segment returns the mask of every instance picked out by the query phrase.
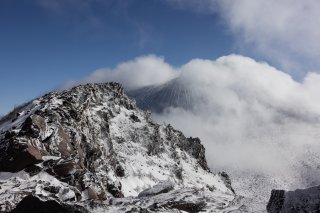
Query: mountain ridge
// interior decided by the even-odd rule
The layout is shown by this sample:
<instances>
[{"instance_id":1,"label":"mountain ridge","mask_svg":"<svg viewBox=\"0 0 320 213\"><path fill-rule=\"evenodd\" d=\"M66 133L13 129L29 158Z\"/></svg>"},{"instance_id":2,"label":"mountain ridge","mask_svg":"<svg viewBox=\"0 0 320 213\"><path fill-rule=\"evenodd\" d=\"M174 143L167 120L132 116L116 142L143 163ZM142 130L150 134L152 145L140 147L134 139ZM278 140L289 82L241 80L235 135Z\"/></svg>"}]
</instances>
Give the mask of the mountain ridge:
<instances>
[{"instance_id":1,"label":"mountain ridge","mask_svg":"<svg viewBox=\"0 0 320 213\"><path fill-rule=\"evenodd\" d=\"M136 108L135 101L128 98L124 93L123 88L119 83L110 83L81 85L65 91L49 93L17 109L9 115L0 120L0 180L4 187L0 189L1 204L0 209L5 212L13 210L26 195L33 195L44 201L49 200L54 200L62 204L76 204L82 206L89 211L99 212L107 209L118 212L135 212L134 207L140 204L139 209L178 212L182 210L192 209L218 211L228 207L235 196L227 173L213 174L209 171L205 157L205 149L198 138L186 138L180 131L176 130L170 125L159 125L152 121L150 113L142 111ZM139 193L148 189L153 192L158 190L162 193L139 197ZM153 196L159 198L159 205L154 206ZM93 207L88 204L95 200ZM169 189L165 187L169 185L174 185ZM151 188L158 186L157 190ZM166 192L166 196L161 195Z\"/></svg>"}]
</instances>

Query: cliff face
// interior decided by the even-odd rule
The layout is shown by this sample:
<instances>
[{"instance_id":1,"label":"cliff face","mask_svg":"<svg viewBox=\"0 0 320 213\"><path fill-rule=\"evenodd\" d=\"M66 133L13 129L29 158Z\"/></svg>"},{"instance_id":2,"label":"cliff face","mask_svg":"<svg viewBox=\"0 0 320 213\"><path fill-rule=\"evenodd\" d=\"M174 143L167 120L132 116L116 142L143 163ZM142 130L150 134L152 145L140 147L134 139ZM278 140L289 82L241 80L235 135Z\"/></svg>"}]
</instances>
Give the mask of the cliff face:
<instances>
[{"instance_id":1,"label":"cliff face","mask_svg":"<svg viewBox=\"0 0 320 213\"><path fill-rule=\"evenodd\" d=\"M305 212L319 212L320 208L320 186L315 186L317 187L313 187L305 189L300 189L293 191L276 190L272 190L270 199L268 203L267 208L268 212L272 213L276 213Z\"/></svg>"},{"instance_id":2,"label":"cliff face","mask_svg":"<svg viewBox=\"0 0 320 213\"><path fill-rule=\"evenodd\" d=\"M205 157L205 150L198 138L186 138L181 132L176 130L171 125L160 125L153 122L150 117L150 113L138 110L134 102L125 95L121 86L115 82L104 84L88 84L58 93L50 93L18 108L13 112L0 120L0 211L11 211L24 198L22 205L28 206L30 201L39 202L43 205L52 204L50 200L62 205L61 209L70 204L79 206L78 211L103 211L107 210L120 211L134 211L137 206L141 209L156 209L162 211L220 210L227 207L234 196L228 176L224 173L214 175L208 169Z\"/></svg>"}]
</instances>

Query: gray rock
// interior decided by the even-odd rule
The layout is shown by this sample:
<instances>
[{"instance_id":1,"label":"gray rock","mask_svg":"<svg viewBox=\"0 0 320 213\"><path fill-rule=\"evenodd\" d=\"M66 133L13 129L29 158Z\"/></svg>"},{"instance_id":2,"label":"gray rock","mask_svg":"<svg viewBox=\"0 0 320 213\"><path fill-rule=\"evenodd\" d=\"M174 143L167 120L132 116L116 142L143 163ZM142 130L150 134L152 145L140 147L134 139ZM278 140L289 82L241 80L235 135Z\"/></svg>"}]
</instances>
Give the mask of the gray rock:
<instances>
[{"instance_id":1,"label":"gray rock","mask_svg":"<svg viewBox=\"0 0 320 213\"><path fill-rule=\"evenodd\" d=\"M151 196L157 195L162 193L166 193L174 189L174 184L172 182L168 181L163 181L165 182L160 182L160 183L150 188L146 189L139 193L138 197L142 197Z\"/></svg>"},{"instance_id":2,"label":"gray rock","mask_svg":"<svg viewBox=\"0 0 320 213\"><path fill-rule=\"evenodd\" d=\"M302 212L320 212L320 186L315 186L317 187L313 187L305 189L298 189L294 191L272 190L271 195L267 207L267 211L271 213L279 213Z\"/></svg>"}]
</instances>

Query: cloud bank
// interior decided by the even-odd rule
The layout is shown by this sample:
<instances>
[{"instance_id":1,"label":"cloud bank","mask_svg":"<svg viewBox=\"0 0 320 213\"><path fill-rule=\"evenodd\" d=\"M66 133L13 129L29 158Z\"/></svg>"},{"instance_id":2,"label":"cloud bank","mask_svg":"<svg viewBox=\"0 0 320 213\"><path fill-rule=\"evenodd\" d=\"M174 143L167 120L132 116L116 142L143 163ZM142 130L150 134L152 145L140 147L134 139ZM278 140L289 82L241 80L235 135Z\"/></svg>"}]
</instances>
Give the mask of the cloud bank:
<instances>
[{"instance_id":1,"label":"cloud bank","mask_svg":"<svg viewBox=\"0 0 320 213\"><path fill-rule=\"evenodd\" d=\"M133 89L152 85L156 85L164 83L169 80L175 78L178 74L169 64L165 63L163 58L152 55L148 55L150 56L139 57L131 61L125 62L120 64L114 69L101 69L97 70L85 79L85 82L101 82L112 81L121 82L128 89Z\"/></svg>"},{"instance_id":2,"label":"cloud bank","mask_svg":"<svg viewBox=\"0 0 320 213\"><path fill-rule=\"evenodd\" d=\"M264 58L280 66L287 71L294 72L300 71L302 73L307 70L315 70L319 71L320 63L318 59L320 55L320 44L319 40L320 34L320 16L317 14L320 9L320 2L316 0L307 0L303 1L289 0L284 0L280 1L274 0L200 0L166 0L172 5L181 9L188 9L193 11L219 14L225 22L226 26L231 30L241 51L247 54L254 55L258 54Z\"/></svg>"},{"instance_id":3,"label":"cloud bank","mask_svg":"<svg viewBox=\"0 0 320 213\"><path fill-rule=\"evenodd\" d=\"M294 189L320 183L318 179L320 173L317 167L319 160L320 145L319 141L320 115L320 75L316 73L309 73L301 83L293 80L291 76L263 62L258 62L250 58L237 55L226 56L213 60L195 59L180 67L175 68L165 62L163 58L151 55L138 58L134 60L120 64L114 69L99 69L83 81L88 82L117 81L123 83L128 91L146 86L163 84L173 79L183 85L193 98L193 106L192 110L179 107L168 107L163 113L154 115L156 120L171 124L181 130L187 135L200 137L205 145L206 149L208 162L214 171L224 170L229 171L234 180L236 188L244 193L253 193L251 189L241 181L248 179L251 174L250 184L259 184L255 190L264 190L265 197L269 196L271 188L277 187ZM257 183L253 182L258 175L263 175L265 181Z\"/></svg>"}]
</instances>

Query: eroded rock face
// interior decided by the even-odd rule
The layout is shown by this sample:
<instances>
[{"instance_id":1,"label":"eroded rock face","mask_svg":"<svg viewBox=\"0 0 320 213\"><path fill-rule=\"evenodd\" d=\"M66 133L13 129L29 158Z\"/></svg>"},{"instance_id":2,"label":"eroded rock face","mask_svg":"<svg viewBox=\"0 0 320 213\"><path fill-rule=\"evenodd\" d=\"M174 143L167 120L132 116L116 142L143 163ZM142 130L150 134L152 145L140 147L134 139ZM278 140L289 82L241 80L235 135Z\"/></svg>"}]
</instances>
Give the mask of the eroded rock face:
<instances>
[{"instance_id":1,"label":"eroded rock face","mask_svg":"<svg viewBox=\"0 0 320 213\"><path fill-rule=\"evenodd\" d=\"M300 189L293 191L276 190L272 190L271 194L270 199L267 206L267 211L271 213L279 213L302 212L320 212L320 186L315 186L317 187L313 187L305 189Z\"/></svg>"},{"instance_id":2,"label":"eroded rock face","mask_svg":"<svg viewBox=\"0 0 320 213\"><path fill-rule=\"evenodd\" d=\"M281 212L282 209L284 204L285 198L285 191L283 190L272 190L270 199L269 200L267 207L267 211L270 212Z\"/></svg>"},{"instance_id":3,"label":"eroded rock face","mask_svg":"<svg viewBox=\"0 0 320 213\"><path fill-rule=\"evenodd\" d=\"M114 82L104 84L89 84L77 87L58 93L50 93L16 110L14 119L10 119L11 114L0 120L0 177L3 172L9 172L13 173L12 177L4 179L3 183L6 188L0 188L0 211L10 211L27 195L37 195L43 200L55 200L59 203L80 203L88 208L87 202L104 202L112 198L119 199L130 196L137 197L139 193L164 181L170 181L176 190L184 188L192 188L213 193L212 196L227 196L222 203L234 198L234 194L226 180L225 175L218 174L214 175L209 171L205 157L205 149L198 138L186 138L181 132L176 130L170 125L165 126L154 123L150 117L150 113L137 109L134 101L128 98L124 93L122 86ZM8 193L8 189L14 189ZM180 203L186 201L182 199Z\"/></svg>"},{"instance_id":4,"label":"eroded rock face","mask_svg":"<svg viewBox=\"0 0 320 213\"><path fill-rule=\"evenodd\" d=\"M15 139L16 135L12 134L9 133L4 136L5 138L0 145L1 149L0 150L0 154L1 158L0 163L0 171L9 172L17 172L29 166L33 165L42 161L42 156L38 148L26 143L20 143Z\"/></svg>"}]
</instances>

